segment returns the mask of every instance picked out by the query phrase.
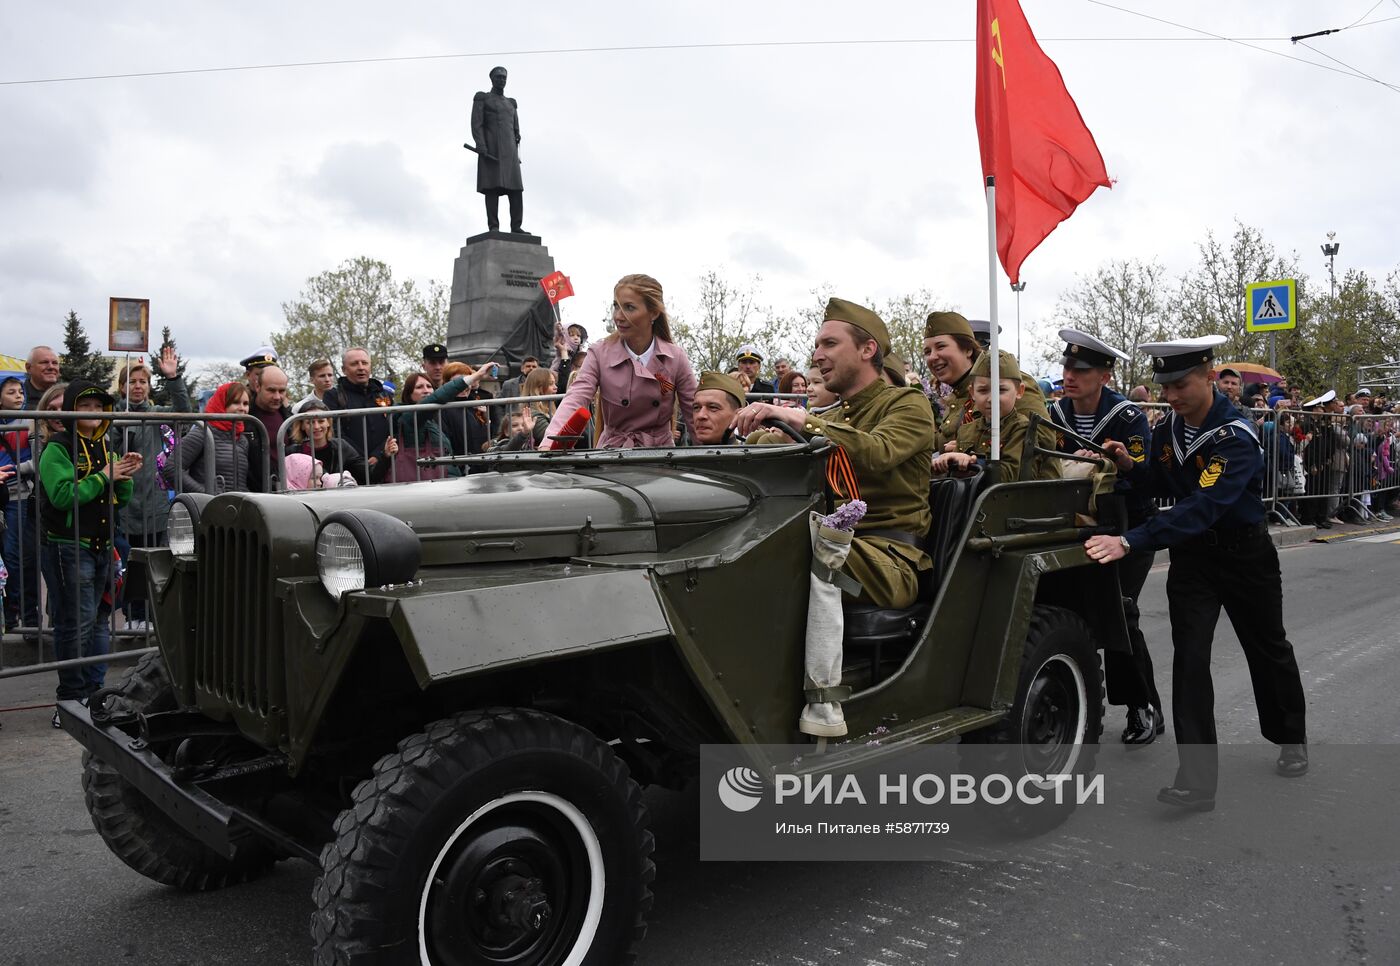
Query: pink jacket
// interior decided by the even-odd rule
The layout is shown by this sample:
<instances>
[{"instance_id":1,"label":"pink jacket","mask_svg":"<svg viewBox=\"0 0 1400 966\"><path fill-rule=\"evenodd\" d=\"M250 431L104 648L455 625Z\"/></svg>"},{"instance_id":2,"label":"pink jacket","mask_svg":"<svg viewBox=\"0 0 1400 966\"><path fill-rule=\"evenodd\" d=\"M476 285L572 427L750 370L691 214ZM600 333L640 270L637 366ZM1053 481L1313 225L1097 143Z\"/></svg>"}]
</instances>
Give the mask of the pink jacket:
<instances>
[{"instance_id":1,"label":"pink jacket","mask_svg":"<svg viewBox=\"0 0 1400 966\"><path fill-rule=\"evenodd\" d=\"M592 407L595 391L600 395L604 431L596 445L601 448L661 447L675 445L670 422L675 404L679 401L681 418L693 438L693 404L697 380L684 351L678 345L656 338L654 356L647 368L635 362L620 339L613 337L591 346L581 368L571 379L567 391L547 429L546 436L558 434L571 415L580 407Z\"/></svg>"}]
</instances>

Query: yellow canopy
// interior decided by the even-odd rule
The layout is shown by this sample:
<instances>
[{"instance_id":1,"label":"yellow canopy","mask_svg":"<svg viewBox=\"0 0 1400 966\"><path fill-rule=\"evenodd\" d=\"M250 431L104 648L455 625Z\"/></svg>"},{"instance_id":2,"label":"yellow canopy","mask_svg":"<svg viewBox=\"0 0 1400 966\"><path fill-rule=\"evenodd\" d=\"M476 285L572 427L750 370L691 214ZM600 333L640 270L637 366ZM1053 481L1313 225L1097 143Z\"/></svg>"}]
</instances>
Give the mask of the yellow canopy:
<instances>
[{"instance_id":1,"label":"yellow canopy","mask_svg":"<svg viewBox=\"0 0 1400 966\"><path fill-rule=\"evenodd\" d=\"M0 376L4 376L12 374L23 375L25 371L25 362L23 359L8 355L0 354Z\"/></svg>"}]
</instances>

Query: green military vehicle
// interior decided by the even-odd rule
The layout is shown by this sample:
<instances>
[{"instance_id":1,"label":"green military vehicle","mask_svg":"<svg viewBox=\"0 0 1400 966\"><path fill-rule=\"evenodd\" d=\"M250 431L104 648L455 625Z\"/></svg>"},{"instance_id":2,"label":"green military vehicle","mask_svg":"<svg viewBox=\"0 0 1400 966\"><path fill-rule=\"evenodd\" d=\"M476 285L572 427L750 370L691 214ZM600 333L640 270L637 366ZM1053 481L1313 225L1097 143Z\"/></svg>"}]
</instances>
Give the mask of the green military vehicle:
<instances>
[{"instance_id":1,"label":"green military vehicle","mask_svg":"<svg viewBox=\"0 0 1400 966\"><path fill-rule=\"evenodd\" d=\"M683 787L696 773L700 745L725 742L749 748L760 774L774 774L762 747L799 741L810 554L809 512L825 507L826 439L759 447L518 453L474 458L471 476L394 485L286 494L180 495L170 514L169 547L142 553L161 646L88 706L62 702L62 723L85 747L83 785L95 827L121 860L154 880L192 891L252 880L286 857L319 864L311 927L317 964L589 964L628 961L645 931L655 870L643 786ZM799 771L950 739L1037 746L1037 773L1092 767L1103 711L1099 646L1126 647L1114 569L1089 564L1075 520L1091 503L1088 479L986 485L979 476L932 483L933 526L924 543L936 564L924 596L909 610L847 609L843 678L849 741L802 759Z\"/></svg>"}]
</instances>

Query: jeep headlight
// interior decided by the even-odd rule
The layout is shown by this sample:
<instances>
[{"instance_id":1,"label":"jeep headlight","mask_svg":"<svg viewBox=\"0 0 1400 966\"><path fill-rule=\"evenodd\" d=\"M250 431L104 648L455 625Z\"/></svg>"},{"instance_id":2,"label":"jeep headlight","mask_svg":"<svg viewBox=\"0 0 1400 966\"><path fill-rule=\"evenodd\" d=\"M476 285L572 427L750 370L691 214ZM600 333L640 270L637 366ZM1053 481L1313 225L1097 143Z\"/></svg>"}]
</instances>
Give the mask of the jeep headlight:
<instances>
[{"instance_id":1,"label":"jeep headlight","mask_svg":"<svg viewBox=\"0 0 1400 966\"><path fill-rule=\"evenodd\" d=\"M418 536L407 524L385 513L371 510L345 510L334 512L326 517L317 535L316 552L318 575L327 592L338 601L345 593L368 587L409 582L417 572L421 559L421 546Z\"/></svg>"},{"instance_id":2,"label":"jeep headlight","mask_svg":"<svg viewBox=\"0 0 1400 966\"><path fill-rule=\"evenodd\" d=\"M196 553L195 537L201 512L212 496L208 494L179 494L172 503L168 514L167 529L167 543L172 553L181 556L193 557Z\"/></svg>"}]
</instances>

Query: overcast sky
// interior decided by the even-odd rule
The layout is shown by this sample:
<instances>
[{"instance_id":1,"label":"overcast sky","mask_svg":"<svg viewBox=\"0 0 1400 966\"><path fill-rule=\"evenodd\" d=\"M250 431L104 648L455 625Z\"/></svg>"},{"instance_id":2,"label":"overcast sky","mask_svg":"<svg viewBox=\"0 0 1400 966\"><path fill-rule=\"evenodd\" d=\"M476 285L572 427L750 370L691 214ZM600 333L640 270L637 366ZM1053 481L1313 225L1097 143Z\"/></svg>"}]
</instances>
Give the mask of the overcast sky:
<instances>
[{"instance_id":1,"label":"overcast sky","mask_svg":"<svg viewBox=\"0 0 1400 966\"><path fill-rule=\"evenodd\" d=\"M75 308L103 347L108 296L150 297L154 327L170 324L186 356L237 359L265 340L307 277L362 253L389 262L398 277L449 280L458 247L485 226L466 137L471 96L501 62L520 106L527 229L539 234L579 295L563 305L566 320L596 321L618 276L642 270L662 280L672 307L686 311L705 267L761 276L767 302L796 309L821 282L854 299L881 298L927 286L974 318L987 306L985 213L973 116L974 0L928 2L470 3L105 3L75 1L0 6L0 80L306 61L486 52L479 57L0 86L0 352L21 354L35 342L59 343L62 315ZM1285 40L1251 40L1261 52L1087 2L1023 0L1028 20L1061 70L1117 184L1098 192L1024 263L1023 323L1044 328L1058 292L1108 257L1159 257L1175 275L1189 267L1207 228L1228 236L1237 216L1320 275L1325 231L1338 232L1340 264L1385 276L1400 263L1396 180L1400 91L1342 74L1336 62ZM1273 38L1400 16L1400 0L1210 2L1125 0L1118 5L1233 38ZM1400 84L1400 18L1308 41L1331 57L1392 84ZM559 48L916 38L940 42L521 54ZM1014 321L1014 304L1006 291L1002 323Z\"/></svg>"}]
</instances>

